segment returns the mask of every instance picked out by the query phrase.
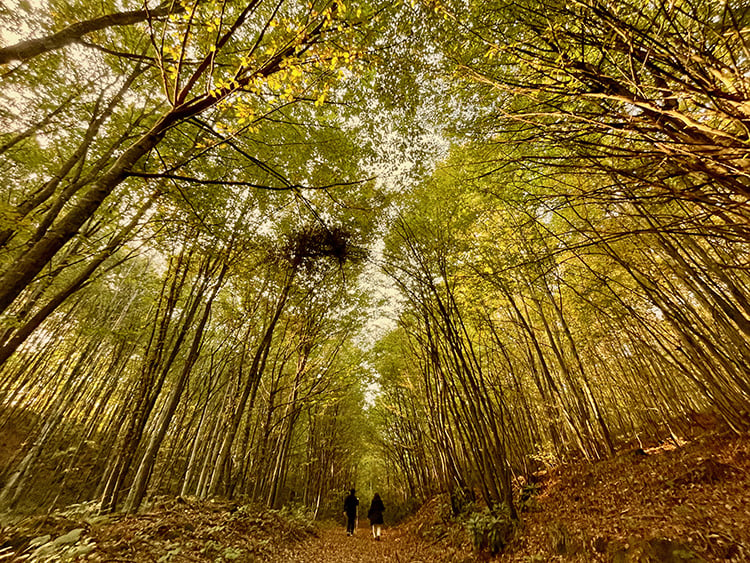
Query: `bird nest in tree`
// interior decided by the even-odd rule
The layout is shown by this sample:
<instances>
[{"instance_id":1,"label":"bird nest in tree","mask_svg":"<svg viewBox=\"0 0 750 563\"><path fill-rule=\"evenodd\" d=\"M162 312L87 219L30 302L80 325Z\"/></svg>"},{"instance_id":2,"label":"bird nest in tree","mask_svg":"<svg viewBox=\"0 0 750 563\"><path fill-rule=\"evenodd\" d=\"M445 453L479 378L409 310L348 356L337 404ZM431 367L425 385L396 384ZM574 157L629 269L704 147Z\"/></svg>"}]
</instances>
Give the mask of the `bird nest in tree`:
<instances>
[{"instance_id":1,"label":"bird nest in tree","mask_svg":"<svg viewBox=\"0 0 750 563\"><path fill-rule=\"evenodd\" d=\"M321 224L310 224L296 230L287 237L287 242L281 252L294 263L303 263L325 258L334 260L340 265L349 262L355 262L361 260L365 254L353 244L354 233L343 226L328 227Z\"/></svg>"}]
</instances>

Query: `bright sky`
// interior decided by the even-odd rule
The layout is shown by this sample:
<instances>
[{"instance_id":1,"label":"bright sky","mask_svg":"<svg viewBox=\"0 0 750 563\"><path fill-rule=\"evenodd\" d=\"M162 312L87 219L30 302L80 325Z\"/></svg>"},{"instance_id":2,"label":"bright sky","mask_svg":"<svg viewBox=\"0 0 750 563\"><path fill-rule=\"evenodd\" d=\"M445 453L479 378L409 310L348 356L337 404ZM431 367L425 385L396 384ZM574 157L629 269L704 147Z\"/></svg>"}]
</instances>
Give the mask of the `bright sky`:
<instances>
[{"instance_id":1,"label":"bright sky","mask_svg":"<svg viewBox=\"0 0 750 563\"><path fill-rule=\"evenodd\" d=\"M13 21L13 22L4 23L0 22L0 46L5 46L15 44L22 40L39 34L22 22ZM22 11L38 10L47 4L42 0L0 0L0 14L7 13L13 14ZM10 24L14 27L5 27Z\"/></svg>"}]
</instances>

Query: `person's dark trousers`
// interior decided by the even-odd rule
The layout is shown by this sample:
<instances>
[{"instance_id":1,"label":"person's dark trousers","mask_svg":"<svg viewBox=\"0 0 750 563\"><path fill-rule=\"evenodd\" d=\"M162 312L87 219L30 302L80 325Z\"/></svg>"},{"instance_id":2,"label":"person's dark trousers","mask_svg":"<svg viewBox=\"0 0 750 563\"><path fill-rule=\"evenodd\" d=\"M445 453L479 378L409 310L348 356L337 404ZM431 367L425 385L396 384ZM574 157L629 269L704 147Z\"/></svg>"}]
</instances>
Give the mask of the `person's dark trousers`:
<instances>
[{"instance_id":1,"label":"person's dark trousers","mask_svg":"<svg viewBox=\"0 0 750 563\"><path fill-rule=\"evenodd\" d=\"M356 514L347 514L347 534L352 535L354 532L355 526Z\"/></svg>"}]
</instances>

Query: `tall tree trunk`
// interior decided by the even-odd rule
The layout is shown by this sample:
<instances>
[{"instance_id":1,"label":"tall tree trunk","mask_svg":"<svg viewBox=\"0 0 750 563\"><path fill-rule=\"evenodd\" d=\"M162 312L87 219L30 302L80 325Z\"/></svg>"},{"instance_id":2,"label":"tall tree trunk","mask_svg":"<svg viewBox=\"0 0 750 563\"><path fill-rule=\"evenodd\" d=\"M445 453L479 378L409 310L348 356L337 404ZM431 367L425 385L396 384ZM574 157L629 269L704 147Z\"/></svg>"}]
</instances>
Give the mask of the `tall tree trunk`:
<instances>
[{"instance_id":1,"label":"tall tree trunk","mask_svg":"<svg viewBox=\"0 0 750 563\"><path fill-rule=\"evenodd\" d=\"M222 474L230 458L232 446L249 400L251 406L260 381L271 345L275 328L285 306L294 278L294 272L290 273L277 302L276 307L254 356L242 392L236 405L227 430L221 443L219 454L214 467L208 490L211 495L216 494Z\"/></svg>"},{"instance_id":2,"label":"tall tree trunk","mask_svg":"<svg viewBox=\"0 0 750 563\"><path fill-rule=\"evenodd\" d=\"M92 275L124 242L146 212L152 206L160 192L156 192L149 199L137 212L129 223L113 237L111 241L64 287L56 292L36 313L13 333L0 347L0 368L12 354L18 349L41 323L75 292L82 288Z\"/></svg>"},{"instance_id":3,"label":"tall tree trunk","mask_svg":"<svg viewBox=\"0 0 750 563\"><path fill-rule=\"evenodd\" d=\"M206 301L204 307L204 312L194 333L193 340L183 367L174 386L149 442L143 455L126 501L125 511L131 513L137 512L143 500L156 457L161 444L165 437L186 385L193 366L197 360L206 325L210 316L212 305L221 287L228 268L226 262L224 262L211 294ZM200 300L200 294L195 299Z\"/></svg>"}]
</instances>

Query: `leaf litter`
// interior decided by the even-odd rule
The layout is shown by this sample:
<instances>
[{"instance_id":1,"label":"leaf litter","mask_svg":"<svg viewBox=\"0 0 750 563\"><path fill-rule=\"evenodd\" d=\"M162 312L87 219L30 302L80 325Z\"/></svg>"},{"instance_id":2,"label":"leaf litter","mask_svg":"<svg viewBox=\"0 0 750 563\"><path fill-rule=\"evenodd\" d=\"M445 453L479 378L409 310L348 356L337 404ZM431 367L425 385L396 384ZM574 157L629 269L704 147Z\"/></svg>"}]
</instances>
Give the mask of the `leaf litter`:
<instances>
[{"instance_id":1,"label":"leaf litter","mask_svg":"<svg viewBox=\"0 0 750 563\"><path fill-rule=\"evenodd\" d=\"M696 557L679 561L738 562L750 561L750 437L725 434L710 434L686 444L665 444L649 449L628 451L604 462L561 465L538 475L536 494L522 506L521 523L511 544L496 557L473 550L463 521L449 518L444 496L429 500L416 515L399 525L385 528L382 541L373 541L363 521L354 537L347 537L342 523L313 523L300 514L240 505L236 503L176 499L157 503L149 511L135 515L96 516L95 503L75 506L49 515L4 522L0 532L0 562L24 561L35 562L70 561L177 563L238 561L246 563L391 561L401 563L463 563L492 560L505 563L645 561L661 561L644 555L644 541L652 552L676 547Z\"/></svg>"}]
</instances>

